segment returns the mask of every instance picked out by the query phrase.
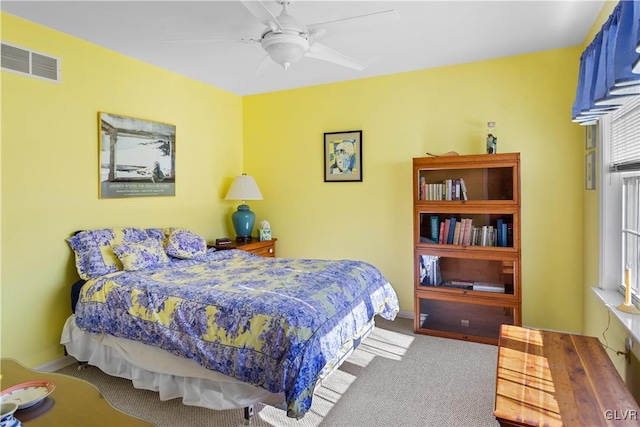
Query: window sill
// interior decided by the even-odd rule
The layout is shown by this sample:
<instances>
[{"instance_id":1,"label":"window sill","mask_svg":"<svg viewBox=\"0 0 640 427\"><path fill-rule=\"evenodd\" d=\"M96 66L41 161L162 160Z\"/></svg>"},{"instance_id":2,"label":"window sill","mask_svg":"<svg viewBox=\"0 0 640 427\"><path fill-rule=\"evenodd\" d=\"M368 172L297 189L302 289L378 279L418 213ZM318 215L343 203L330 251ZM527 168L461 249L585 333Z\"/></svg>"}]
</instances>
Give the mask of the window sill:
<instances>
[{"instance_id":1,"label":"window sill","mask_svg":"<svg viewBox=\"0 0 640 427\"><path fill-rule=\"evenodd\" d=\"M618 291L604 290L597 287L592 287L592 289L609 310L610 312L614 314L617 318L628 331L636 342L640 342L640 315L635 315L623 312L615 308L624 302L624 298Z\"/></svg>"}]
</instances>

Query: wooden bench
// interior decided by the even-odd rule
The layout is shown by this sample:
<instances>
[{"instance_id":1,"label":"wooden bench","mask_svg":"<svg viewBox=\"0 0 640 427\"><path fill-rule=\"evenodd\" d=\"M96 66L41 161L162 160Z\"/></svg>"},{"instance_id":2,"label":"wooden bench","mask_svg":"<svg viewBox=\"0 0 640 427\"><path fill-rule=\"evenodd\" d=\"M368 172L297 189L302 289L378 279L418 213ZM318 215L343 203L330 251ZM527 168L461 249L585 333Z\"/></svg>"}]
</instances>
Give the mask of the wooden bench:
<instances>
[{"instance_id":1,"label":"wooden bench","mask_svg":"<svg viewBox=\"0 0 640 427\"><path fill-rule=\"evenodd\" d=\"M499 338L495 407L494 414L501 426L590 426L640 426L640 408L623 381L597 338L592 337L524 328L510 325L502 325Z\"/></svg>"}]
</instances>

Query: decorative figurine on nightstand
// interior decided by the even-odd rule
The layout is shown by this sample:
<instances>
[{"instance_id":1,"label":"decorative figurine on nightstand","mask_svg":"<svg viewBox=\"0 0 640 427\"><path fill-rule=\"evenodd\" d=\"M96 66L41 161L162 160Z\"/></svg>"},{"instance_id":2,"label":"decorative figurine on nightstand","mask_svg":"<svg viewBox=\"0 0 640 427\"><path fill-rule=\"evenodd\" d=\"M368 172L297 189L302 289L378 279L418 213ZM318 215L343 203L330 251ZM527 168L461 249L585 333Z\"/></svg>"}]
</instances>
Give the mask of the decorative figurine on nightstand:
<instances>
[{"instance_id":1,"label":"decorative figurine on nightstand","mask_svg":"<svg viewBox=\"0 0 640 427\"><path fill-rule=\"evenodd\" d=\"M265 220L264 220L260 222L259 235L259 240L262 241L268 241L272 239L271 235L271 231L269 222Z\"/></svg>"}]
</instances>

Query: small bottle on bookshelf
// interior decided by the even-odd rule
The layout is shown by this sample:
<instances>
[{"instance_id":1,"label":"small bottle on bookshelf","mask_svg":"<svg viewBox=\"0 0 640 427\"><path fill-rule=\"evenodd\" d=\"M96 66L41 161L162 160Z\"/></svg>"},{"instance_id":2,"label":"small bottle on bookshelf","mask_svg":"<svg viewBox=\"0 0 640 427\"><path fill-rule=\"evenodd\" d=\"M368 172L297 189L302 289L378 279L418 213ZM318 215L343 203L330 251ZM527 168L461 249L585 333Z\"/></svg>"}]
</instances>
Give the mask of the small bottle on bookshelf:
<instances>
[{"instance_id":1,"label":"small bottle on bookshelf","mask_svg":"<svg viewBox=\"0 0 640 427\"><path fill-rule=\"evenodd\" d=\"M497 144L496 127L496 123L493 121L489 121L487 124L487 129L486 150L487 154L497 154Z\"/></svg>"}]
</instances>

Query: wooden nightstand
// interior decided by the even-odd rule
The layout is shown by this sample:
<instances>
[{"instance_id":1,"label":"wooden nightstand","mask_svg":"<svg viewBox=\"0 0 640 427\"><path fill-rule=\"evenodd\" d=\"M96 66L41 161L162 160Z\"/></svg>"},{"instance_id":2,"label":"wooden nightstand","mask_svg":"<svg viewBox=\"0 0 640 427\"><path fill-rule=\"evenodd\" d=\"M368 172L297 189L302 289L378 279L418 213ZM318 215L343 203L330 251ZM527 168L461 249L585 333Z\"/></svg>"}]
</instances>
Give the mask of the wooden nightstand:
<instances>
[{"instance_id":1,"label":"wooden nightstand","mask_svg":"<svg viewBox=\"0 0 640 427\"><path fill-rule=\"evenodd\" d=\"M249 242L237 242L235 240L228 244L222 245L208 244L209 247L213 247L219 250L237 249L249 252L266 257L276 257L276 247L275 247L277 239L273 238L272 240L264 241L253 240Z\"/></svg>"}]
</instances>

